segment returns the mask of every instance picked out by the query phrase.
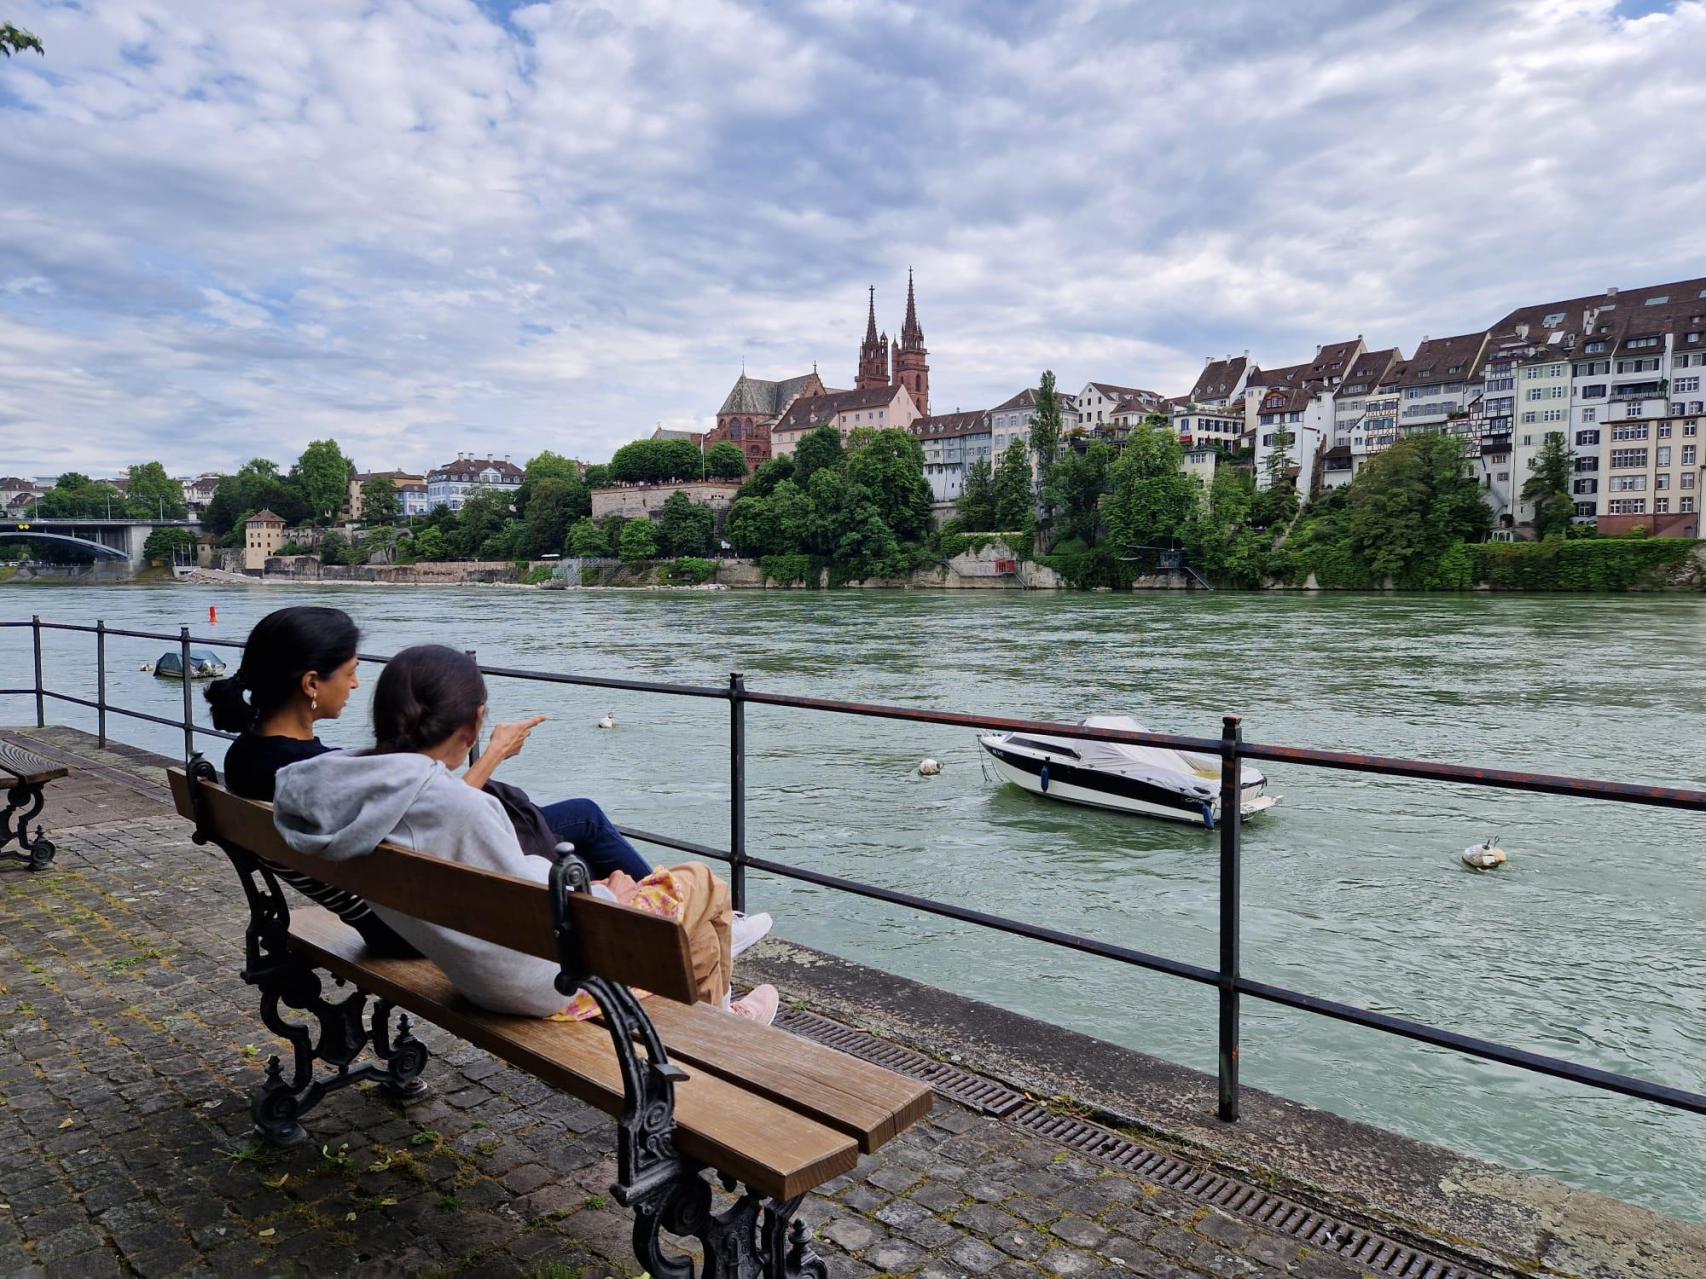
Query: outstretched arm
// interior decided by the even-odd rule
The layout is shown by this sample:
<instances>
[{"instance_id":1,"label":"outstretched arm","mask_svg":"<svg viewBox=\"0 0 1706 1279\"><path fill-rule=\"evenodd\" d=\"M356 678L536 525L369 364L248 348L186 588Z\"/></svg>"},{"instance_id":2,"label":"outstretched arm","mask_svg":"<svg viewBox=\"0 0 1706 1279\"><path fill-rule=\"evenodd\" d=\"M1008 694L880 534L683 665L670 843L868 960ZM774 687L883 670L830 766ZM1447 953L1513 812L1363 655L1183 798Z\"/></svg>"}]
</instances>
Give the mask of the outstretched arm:
<instances>
[{"instance_id":1,"label":"outstretched arm","mask_svg":"<svg viewBox=\"0 0 1706 1279\"><path fill-rule=\"evenodd\" d=\"M463 779L477 790L483 788L503 761L520 753L531 731L546 720L546 716L540 715L517 723L501 724L494 727L486 749L463 775Z\"/></svg>"}]
</instances>

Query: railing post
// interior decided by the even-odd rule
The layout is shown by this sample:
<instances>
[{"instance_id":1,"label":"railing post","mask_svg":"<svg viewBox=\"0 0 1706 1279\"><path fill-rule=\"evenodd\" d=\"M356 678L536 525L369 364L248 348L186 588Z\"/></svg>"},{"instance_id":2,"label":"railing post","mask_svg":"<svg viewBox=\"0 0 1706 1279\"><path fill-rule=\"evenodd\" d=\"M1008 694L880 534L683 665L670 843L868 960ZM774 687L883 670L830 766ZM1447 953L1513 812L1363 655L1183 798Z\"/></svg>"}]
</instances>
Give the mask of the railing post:
<instances>
[{"instance_id":1,"label":"railing post","mask_svg":"<svg viewBox=\"0 0 1706 1279\"><path fill-rule=\"evenodd\" d=\"M730 850L731 854L730 875L732 908L743 913L746 909L746 887L745 880L746 858L745 773L745 728L744 711L745 693L744 674L736 672L729 676L729 693L731 709L730 766Z\"/></svg>"},{"instance_id":2,"label":"railing post","mask_svg":"<svg viewBox=\"0 0 1706 1279\"><path fill-rule=\"evenodd\" d=\"M32 615L33 652L34 662L34 689L36 709L36 723L38 727L45 727L45 706L41 623L38 615Z\"/></svg>"},{"instance_id":3,"label":"railing post","mask_svg":"<svg viewBox=\"0 0 1706 1279\"><path fill-rule=\"evenodd\" d=\"M183 624L180 628L180 655L183 696L184 757L187 766L195 753L193 710L193 685L190 652L190 628Z\"/></svg>"},{"instance_id":4,"label":"railing post","mask_svg":"<svg viewBox=\"0 0 1706 1279\"><path fill-rule=\"evenodd\" d=\"M471 745L468 755L467 763L470 767L477 761L479 753L479 740L477 735L475 740ZM466 655L477 664L477 650L470 649L464 651Z\"/></svg>"},{"instance_id":5,"label":"railing post","mask_svg":"<svg viewBox=\"0 0 1706 1279\"><path fill-rule=\"evenodd\" d=\"M1220 808L1220 881L1218 1049L1218 1119L1234 1123L1239 1115L1239 1026L1240 924L1242 800L1241 717L1234 715L1224 715L1221 745L1222 774Z\"/></svg>"},{"instance_id":6,"label":"railing post","mask_svg":"<svg viewBox=\"0 0 1706 1279\"><path fill-rule=\"evenodd\" d=\"M98 745L100 749L105 749L107 745L106 662L106 631L104 619L98 619L96 626L97 666L97 709Z\"/></svg>"}]
</instances>

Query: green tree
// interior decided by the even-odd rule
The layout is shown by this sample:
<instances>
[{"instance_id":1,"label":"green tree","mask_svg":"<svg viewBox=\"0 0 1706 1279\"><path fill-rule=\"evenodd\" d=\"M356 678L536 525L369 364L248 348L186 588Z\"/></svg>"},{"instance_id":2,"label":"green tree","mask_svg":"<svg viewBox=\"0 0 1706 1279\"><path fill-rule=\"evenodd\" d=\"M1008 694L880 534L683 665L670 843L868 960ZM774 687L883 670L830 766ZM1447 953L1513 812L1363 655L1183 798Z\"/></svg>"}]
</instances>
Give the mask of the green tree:
<instances>
[{"instance_id":1,"label":"green tree","mask_svg":"<svg viewBox=\"0 0 1706 1279\"><path fill-rule=\"evenodd\" d=\"M780 524L771 499L765 496L736 497L730 508L725 524L725 536L738 555L751 558L787 552L791 549L782 540Z\"/></svg>"},{"instance_id":2,"label":"green tree","mask_svg":"<svg viewBox=\"0 0 1706 1279\"><path fill-rule=\"evenodd\" d=\"M909 430L890 428L877 430L860 429L853 433L841 467L848 479L863 489L867 500L875 506L879 517L900 542L920 541L930 533L932 494L924 473L924 455L921 443Z\"/></svg>"},{"instance_id":3,"label":"green tree","mask_svg":"<svg viewBox=\"0 0 1706 1279\"><path fill-rule=\"evenodd\" d=\"M590 513L590 505L585 488L580 481L577 471L573 478L543 478L535 481L526 507L521 538L521 554L529 559L549 554L561 554L572 522Z\"/></svg>"},{"instance_id":4,"label":"green tree","mask_svg":"<svg viewBox=\"0 0 1706 1279\"><path fill-rule=\"evenodd\" d=\"M656 540L658 552L663 556L673 558L704 555L712 550L715 521L714 512L708 507L694 502L681 492L675 492L667 499L662 507Z\"/></svg>"},{"instance_id":5,"label":"green tree","mask_svg":"<svg viewBox=\"0 0 1706 1279\"><path fill-rule=\"evenodd\" d=\"M588 467L583 478L585 485L590 489L607 487L611 484L610 469L609 464L595 464Z\"/></svg>"},{"instance_id":6,"label":"green tree","mask_svg":"<svg viewBox=\"0 0 1706 1279\"><path fill-rule=\"evenodd\" d=\"M1095 545L1101 499L1108 486L1115 455L1113 447L1103 441L1092 441L1083 452L1069 448L1056 460L1045 486L1045 495L1060 512L1069 535L1091 546Z\"/></svg>"},{"instance_id":7,"label":"green tree","mask_svg":"<svg viewBox=\"0 0 1706 1279\"><path fill-rule=\"evenodd\" d=\"M729 441L722 441L705 452L706 473L712 478L725 479L741 479L747 476L747 465L744 453L739 446Z\"/></svg>"},{"instance_id":8,"label":"green tree","mask_svg":"<svg viewBox=\"0 0 1706 1279\"><path fill-rule=\"evenodd\" d=\"M412 549L415 559L425 561L442 561L450 557L446 538L440 527L429 526L415 534L412 540Z\"/></svg>"},{"instance_id":9,"label":"green tree","mask_svg":"<svg viewBox=\"0 0 1706 1279\"><path fill-rule=\"evenodd\" d=\"M606 531L589 517L576 521L569 531L564 552L572 557L585 558L604 558L609 556L609 538Z\"/></svg>"},{"instance_id":10,"label":"green tree","mask_svg":"<svg viewBox=\"0 0 1706 1279\"><path fill-rule=\"evenodd\" d=\"M9 58L15 53L32 50L45 57L45 52L41 41L28 31L17 27L10 23L0 23L0 53Z\"/></svg>"},{"instance_id":11,"label":"green tree","mask_svg":"<svg viewBox=\"0 0 1706 1279\"><path fill-rule=\"evenodd\" d=\"M319 542L317 553L322 565L341 566L356 563L354 549L347 538L342 533L332 530L324 533Z\"/></svg>"},{"instance_id":12,"label":"green tree","mask_svg":"<svg viewBox=\"0 0 1706 1279\"><path fill-rule=\"evenodd\" d=\"M854 577L889 576L899 552L899 542L870 489L849 476L843 468L831 467L813 473L808 490L812 512L811 531L807 550L834 560Z\"/></svg>"},{"instance_id":13,"label":"green tree","mask_svg":"<svg viewBox=\"0 0 1706 1279\"><path fill-rule=\"evenodd\" d=\"M1029 434L1030 448L1036 459L1041 511L1039 528L1046 531L1052 528L1055 503L1050 479L1059 456L1062 431L1062 419L1054 372L1045 369L1041 377L1036 399L1036 406L1031 418Z\"/></svg>"},{"instance_id":14,"label":"green tree","mask_svg":"<svg viewBox=\"0 0 1706 1279\"><path fill-rule=\"evenodd\" d=\"M524 468L523 479L515 496L514 507L518 517L525 518L535 490L543 481L554 480L569 485L573 498L573 518L590 514L590 494L586 492L578 462L546 449L534 456Z\"/></svg>"},{"instance_id":15,"label":"green tree","mask_svg":"<svg viewBox=\"0 0 1706 1279\"><path fill-rule=\"evenodd\" d=\"M1102 511L1113 542L1123 554L1132 554L1146 547L1166 547L1184 536L1198 508L1200 486L1194 478L1181 472L1183 447L1173 433L1144 424L1133 431L1111 472L1112 492L1103 502Z\"/></svg>"},{"instance_id":16,"label":"green tree","mask_svg":"<svg viewBox=\"0 0 1706 1279\"><path fill-rule=\"evenodd\" d=\"M1015 439L1004 449L994 477L995 526L999 531L1013 532L1028 529L1033 519L1033 486L1030 460L1026 443L1021 439Z\"/></svg>"},{"instance_id":17,"label":"green tree","mask_svg":"<svg viewBox=\"0 0 1706 1279\"><path fill-rule=\"evenodd\" d=\"M839 463L844 453L842 437L838 429L831 424L825 423L806 433L800 438L793 455L793 479L799 486L806 487L815 472L833 467Z\"/></svg>"},{"instance_id":18,"label":"green tree","mask_svg":"<svg viewBox=\"0 0 1706 1279\"><path fill-rule=\"evenodd\" d=\"M399 542L399 530L393 526L383 526L368 530L355 545L350 562L358 564L372 562L376 556L380 558L379 562L391 562Z\"/></svg>"},{"instance_id":19,"label":"green tree","mask_svg":"<svg viewBox=\"0 0 1706 1279\"><path fill-rule=\"evenodd\" d=\"M509 525L513 522L519 527L519 521L512 521L511 493L495 488L480 488L469 494L456 514L455 525L447 536L447 547L455 559L477 559L490 553L495 558L512 558L507 546Z\"/></svg>"},{"instance_id":20,"label":"green tree","mask_svg":"<svg viewBox=\"0 0 1706 1279\"><path fill-rule=\"evenodd\" d=\"M358 514L362 521L369 525L381 526L394 524L402 515L402 500L394 481L385 475L371 477L361 488L361 508Z\"/></svg>"},{"instance_id":21,"label":"green tree","mask_svg":"<svg viewBox=\"0 0 1706 1279\"><path fill-rule=\"evenodd\" d=\"M1574 520L1574 501L1570 494L1574 455L1561 431L1547 432L1534 463L1534 471L1524 482L1520 491L1520 501L1533 509L1533 524L1537 538L1561 536Z\"/></svg>"},{"instance_id":22,"label":"green tree","mask_svg":"<svg viewBox=\"0 0 1706 1279\"><path fill-rule=\"evenodd\" d=\"M1291 447L1294 442L1294 434L1284 426L1275 426L1271 449L1264 463L1264 484L1256 510L1257 521L1270 526L1279 526L1289 523L1298 510L1300 501L1295 482L1289 473L1293 463Z\"/></svg>"},{"instance_id":23,"label":"green tree","mask_svg":"<svg viewBox=\"0 0 1706 1279\"><path fill-rule=\"evenodd\" d=\"M752 497L768 497L782 481L794 479L796 469L793 455L771 458L760 464L737 493L737 498Z\"/></svg>"},{"instance_id":24,"label":"green tree","mask_svg":"<svg viewBox=\"0 0 1706 1279\"><path fill-rule=\"evenodd\" d=\"M1435 585L1442 558L1456 544L1483 540L1491 524L1491 512L1483 500L1476 480L1466 472L1461 438L1450 435L1427 435L1401 441L1370 459L1349 488L1347 500L1349 541L1376 582L1390 578L1398 587L1417 588Z\"/></svg>"},{"instance_id":25,"label":"green tree","mask_svg":"<svg viewBox=\"0 0 1706 1279\"><path fill-rule=\"evenodd\" d=\"M996 508L994 475L988 458L979 457L969 464L961 494L956 500L956 516L958 527L967 532L992 531L996 526Z\"/></svg>"},{"instance_id":26,"label":"green tree","mask_svg":"<svg viewBox=\"0 0 1706 1279\"><path fill-rule=\"evenodd\" d=\"M150 533L143 546L143 555L146 560L167 563L190 563L195 560L196 550L195 536L189 530L182 528L158 527Z\"/></svg>"},{"instance_id":27,"label":"green tree","mask_svg":"<svg viewBox=\"0 0 1706 1279\"><path fill-rule=\"evenodd\" d=\"M658 552L656 530L648 518L635 518L624 523L621 534L619 557L626 562L640 561L655 558Z\"/></svg>"},{"instance_id":28,"label":"green tree","mask_svg":"<svg viewBox=\"0 0 1706 1279\"><path fill-rule=\"evenodd\" d=\"M658 483L701 478L706 466L698 446L689 440L641 440L629 443L616 451L609 466L609 478L618 483Z\"/></svg>"},{"instance_id":29,"label":"green tree","mask_svg":"<svg viewBox=\"0 0 1706 1279\"><path fill-rule=\"evenodd\" d=\"M334 439L312 441L305 449L291 473L291 481L297 487L313 518L330 520L348 501L349 478L354 469Z\"/></svg>"},{"instance_id":30,"label":"green tree","mask_svg":"<svg viewBox=\"0 0 1706 1279\"><path fill-rule=\"evenodd\" d=\"M123 495L109 485L95 481L82 473L68 472L58 477L54 487L41 497L35 506L35 514L45 518L106 518L109 514L120 519L127 514Z\"/></svg>"},{"instance_id":31,"label":"green tree","mask_svg":"<svg viewBox=\"0 0 1706 1279\"><path fill-rule=\"evenodd\" d=\"M181 485L170 477L160 463L156 461L128 467L127 513L134 518L185 519L188 513Z\"/></svg>"}]
</instances>

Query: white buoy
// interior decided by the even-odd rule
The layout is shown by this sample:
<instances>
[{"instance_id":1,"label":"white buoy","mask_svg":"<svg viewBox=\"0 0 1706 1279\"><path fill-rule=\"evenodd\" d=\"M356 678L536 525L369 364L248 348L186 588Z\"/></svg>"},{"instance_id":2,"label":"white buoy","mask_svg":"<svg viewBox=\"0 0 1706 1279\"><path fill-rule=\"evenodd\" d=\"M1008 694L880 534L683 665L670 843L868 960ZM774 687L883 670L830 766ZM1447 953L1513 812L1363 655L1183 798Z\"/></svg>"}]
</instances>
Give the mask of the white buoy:
<instances>
[{"instance_id":1,"label":"white buoy","mask_svg":"<svg viewBox=\"0 0 1706 1279\"><path fill-rule=\"evenodd\" d=\"M607 713L606 716L597 723L597 727L601 729L614 729L617 725L617 721L612 713Z\"/></svg>"},{"instance_id":2,"label":"white buoy","mask_svg":"<svg viewBox=\"0 0 1706 1279\"><path fill-rule=\"evenodd\" d=\"M142 673L152 673L154 669L153 663L143 663L139 668Z\"/></svg>"},{"instance_id":3,"label":"white buoy","mask_svg":"<svg viewBox=\"0 0 1706 1279\"><path fill-rule=\"evenodd\" d=\"M919 764L917 770L920 775L927 776L935 776L941 772L941 764L933 758L926 757Z\"/></svg>"},{"instance_id":4,"label":"white buoy","mask_svg":"<svg viewBox=\"0 0 1706 1279\"><path fill-rule=\"evenodd\" d=\"M1493 839L1489 838L1480 845L1475 845L1465 849L1462 855L1462 860L1466 866L1479 870L1490 870L1506 863L1507 857L1505 851L1494 844Z\"/></svg>"}]
</instances>

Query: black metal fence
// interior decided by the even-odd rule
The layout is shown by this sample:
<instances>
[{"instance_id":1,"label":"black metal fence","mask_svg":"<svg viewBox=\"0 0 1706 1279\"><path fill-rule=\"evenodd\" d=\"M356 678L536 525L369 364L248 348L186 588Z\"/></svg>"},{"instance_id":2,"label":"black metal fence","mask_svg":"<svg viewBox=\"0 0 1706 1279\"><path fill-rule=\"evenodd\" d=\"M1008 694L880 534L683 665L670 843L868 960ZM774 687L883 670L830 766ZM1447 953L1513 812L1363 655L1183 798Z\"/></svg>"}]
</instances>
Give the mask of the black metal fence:
<instances>
[{"instance_id":1,"label":"black metal fence","mask_svg":"<svg viewBox=\"0 0 1706 1279\"><path fill-rule=\"evenodd\" d=\"M1706 1094L1680 1089L1249 979L1240 972L1241 806L1239 784L1243 760L1263 760L1295 765L1706 813L1706 792L1245 742L1239 715L1225 715L1218 738L1127 732L1048 722L793 696L749 690L741 673L731 674L726 686L696 686L481 665L487 677L726 701L729 707L730 801L728 849L658 833L623 827L630 838L728 864L735 907L745 909L747 871L758 871L1076 951L1212 987L1218 996L1218 1117L1233 1122L1239 1113L1240 1000L1244 996L1696 1114L1706 1114ZM751 704L835 714L1163 747L1218 755L1222 761L1221 816L1219 824L1219 964L1213 969L1085 936L754 856L747 849L745 812L746 706ZM192 645L241 649L240 642L192 636L186 625L176 634L49 622L0 621L0 627L33 630L34 686L0 689L0 695L34 696L37 725L45 724L49 699L95 710L100 743L106 745L109 713L182 729L186 760L195 750L197 735L229 739L235 735L194 723L192 683L184 679L182 721L110 704L106 698L106 639L111 636L175 642L187 673ZM42 633L50 630L94 636L98 696L93 700L49 689L44 681ZM384 656L360 654L361 661L384 664Z\"/></svg>"}]
</instances>

